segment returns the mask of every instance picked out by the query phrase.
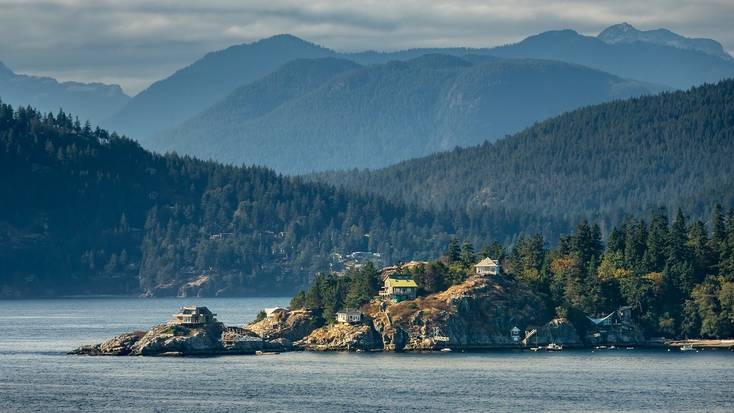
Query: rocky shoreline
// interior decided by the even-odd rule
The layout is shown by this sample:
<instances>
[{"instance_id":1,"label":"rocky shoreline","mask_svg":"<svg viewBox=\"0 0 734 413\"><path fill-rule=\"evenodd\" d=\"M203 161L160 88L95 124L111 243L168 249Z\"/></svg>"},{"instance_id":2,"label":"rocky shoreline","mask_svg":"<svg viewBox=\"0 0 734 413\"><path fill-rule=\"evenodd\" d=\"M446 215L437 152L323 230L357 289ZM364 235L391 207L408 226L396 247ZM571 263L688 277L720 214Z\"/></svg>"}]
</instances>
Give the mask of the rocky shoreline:
<instances>
[{"instance_id":1,"label":"rocky shoreline","mask_svg":"<svg viewBox=\"0 0 734 413\"><path fill-rule=\"evenodd\" d=\"M229 327L213 319L201 325L184 325L177 321L157 325L146 331L124 333L98 344L81 346L69 354L162 356L167 355L200 356L295 351L416 351L518 349L556 344L568 348L580 348L604 345L627 346L658 346L666 344L647 340L636 326L628 324L618 331L605 332L604 337L588 333L583 337L568 319L549 317L540 310L543 306L542 298L513 281L499 277L473 277L440 293L398 303L392 303L376 299L361 308L361 320L357 323L325 323L318 311L278 309L262 319L241 327ZM509 333L519 325L526 331L521 340Z\"/></svg>"}]
</instances>

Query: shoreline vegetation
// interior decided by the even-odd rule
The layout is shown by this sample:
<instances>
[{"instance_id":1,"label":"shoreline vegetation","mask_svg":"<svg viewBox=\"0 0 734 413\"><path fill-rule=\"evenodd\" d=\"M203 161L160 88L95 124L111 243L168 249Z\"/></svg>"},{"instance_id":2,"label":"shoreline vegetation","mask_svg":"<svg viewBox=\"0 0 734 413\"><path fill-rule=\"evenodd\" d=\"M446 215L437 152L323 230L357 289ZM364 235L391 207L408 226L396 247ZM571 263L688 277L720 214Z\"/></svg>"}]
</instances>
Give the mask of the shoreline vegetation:
<instances>
[{"instance_id":1,"label":"shoreline vegetation","mask_svg":"<svg viewBox=\"0 0 734 413\"><path fill-rule=\"evenodd\" d=\"M542 237L520 238L510 251L497 242L482 247L478 254L470 243L452 239L444 255L433 261L412 261L379 268L370 262L339 272L317 274L308 289L293 296L288 307L263 310L252 323L242 326L225 326L212 317L204 322L188 322L183 314L174 321L141 332L126 333L100 344L74 349L73 354L118 355L151 355L172 354L191 355L246 354L300 350L329 351L439 351L508 348L591 348L667 346L690 350L700 347L728 347L728 341L734 337L734 209L726 213L717 205L709 226L700 221L690 222L680 210L671 221L664 210L656 211L649 221L630 220L612 229L605 244L599 227L584 221L554 247L548 250ZM205 307L186 307L181 310L210 313Z\"/></svg>"}]
</instances>

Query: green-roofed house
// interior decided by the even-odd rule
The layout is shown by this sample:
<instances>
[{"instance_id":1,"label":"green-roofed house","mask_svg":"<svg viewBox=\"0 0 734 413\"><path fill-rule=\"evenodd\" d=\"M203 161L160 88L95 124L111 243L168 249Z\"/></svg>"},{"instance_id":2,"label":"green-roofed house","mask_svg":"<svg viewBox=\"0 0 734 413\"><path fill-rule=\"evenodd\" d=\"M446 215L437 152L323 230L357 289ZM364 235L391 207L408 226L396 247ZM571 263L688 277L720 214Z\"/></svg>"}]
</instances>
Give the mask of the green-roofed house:
<instances>
[{"instance_id":1,"label":"green-roofed house","mask_svg":"<svg viewBox=\"0 0 734 413\"><path fill-rule=\"evenodd\" d=\"M380 297L386 297L393 301L398 302L415 299L417 291L417 284L409 277L397 274L393 274L385 278L383 287L380 291Z\"/></svg>"}]
</instances>

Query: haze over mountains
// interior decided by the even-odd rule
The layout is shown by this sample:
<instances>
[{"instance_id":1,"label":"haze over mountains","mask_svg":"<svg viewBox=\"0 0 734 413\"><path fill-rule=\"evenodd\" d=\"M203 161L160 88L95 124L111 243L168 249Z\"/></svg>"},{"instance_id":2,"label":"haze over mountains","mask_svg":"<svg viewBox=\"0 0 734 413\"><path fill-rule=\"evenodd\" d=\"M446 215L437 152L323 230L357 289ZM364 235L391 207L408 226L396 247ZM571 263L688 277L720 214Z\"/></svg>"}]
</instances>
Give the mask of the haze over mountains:
<instances>
[{"instance_id":1,"label":"haze over mountains","mask_svg":"<svg viewBox=\"0 0 734 413\"><path fill-rule=\"evenodd\" d=\"M98 123L119 110L128 102L129 98L118 85L109 85L98 83L60 82L48 77L42 77L17 74L0 61L0 97L4 102L16 105L29 105L45 112L58 112L60 108L67 112L71 112L78 116L82 122L89 120L94 123Z\"/></svg>"},{"instance_id":2,"label":"haze over mountains","mask_svg":"<svg viewBox=\"0 0 734 413\"><path fill-rule=\"evenodd\" d=\"M414 49L385 53L374 52L340 53L285 34L212 53L134 97L123 110L106 122L108 128L131 135L145 146L158 151L174 151L225 162L264 165L288 174L358 167L378 167L443 150L495 140L551 116L586 105L644 94L654 94L666 88L685 88L734 76L734 61L714 40L686 38L665 30L642 32L624 23L604 30L598 37L581 35L571 30L545 32L512 45L481 49L454 48L436 49Z\"/></svg>"},{"instance_id":3,"label":"haze over mountains","mask_svg":"<svg viewBox=\"0 0 734 413\"><path fill-rule=\"evenodd\" d=\"M42 110L58 110L58 106L96 122L119 109L101 124L108 129L127 135L158 151L170 150L232 163L255 163L276 168L279 172L302 173L338 168L377 167L461 145L471 145L519 131L535 122L584 105L711 82L734 76L734 61L715 40L687 38L664 29L640 31L625 23L607 28L594 38L569 30L550 31L529 37L517 43L493 48L443 48L413 49L391 52L337 52L289 35L281 35L213 52L151 86L130 100L116 86L88 85L15 75L7 69L0 76L0 96L10 103L35 105ZM342 81L350 87L340 88L335 82Z\"/></svg>"},{"instance_id":4,"label":"haze over mountains","mask_svg":"<svg viewBox=\"0 0 734 413\"><path fill-rule=\"evenodd\" d=\"M414 203L426 208L474 210L499 208L508 211L517 211L570 221L586 218L609 222L641 214L649 209L664 206L672 210L679 207L700 217L707 217L706 208L718 202L727 206L734 206L734 103L734 79L706 85L684 92L668 93L587 107L550 119L500 141L415 159L375 171L334 172L317 175L315 179L356 191L378 194L394 201Z\"/></svg>"},{"instance_id":5,"label":"haze over mountains","mask_svg":"<svg viewBox=\"0 0 734 413\"><path fill-rule=\"evenodd\" d=\"M163 133L147 141L146 146L160 152L173 151L235 164L261 164L289 174L357 167L379 167L458 146L472 145L498 138L553 115L585 105L660 91L660 87L621 79L603 72L560 62L496 58L476 55L462 57L432 54L402 62L398 61L361 67L347 60L330 58L293 61L262 80L239 88L222 101L168 133Z\"/></svg>"}]
</instances>

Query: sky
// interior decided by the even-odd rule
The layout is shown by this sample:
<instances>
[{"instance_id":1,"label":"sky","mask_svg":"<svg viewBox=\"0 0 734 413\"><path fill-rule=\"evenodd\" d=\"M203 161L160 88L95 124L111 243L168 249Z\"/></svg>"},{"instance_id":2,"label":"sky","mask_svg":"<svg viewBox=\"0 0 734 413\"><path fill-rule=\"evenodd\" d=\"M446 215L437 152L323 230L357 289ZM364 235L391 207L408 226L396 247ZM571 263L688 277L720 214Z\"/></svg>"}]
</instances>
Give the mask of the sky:
<instances>
[{"instance_id":1,"label":"sky","mask_svg":"<svg viewBox=\"0 0 734 413\"><path fill-rule=\"evenodd\" d=\"M394 50L412 47L447 46L488 47L515 42L541 31L570 28L584 34L595 35L609 25L625 22L644 30L664 27L689 37L708 37L719 41L730 54L734 49L734 0L596 0L592 1L504 0L469 1L461 0L264 0L165 0L0 0L0 61L18 73L45 75L59 79L120 84L127 93L132 95L201 57L208 52L282 33L289 33L339 51Z\"/></svg>"}]
</instances>

